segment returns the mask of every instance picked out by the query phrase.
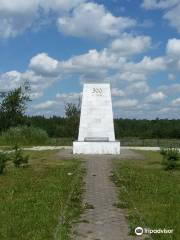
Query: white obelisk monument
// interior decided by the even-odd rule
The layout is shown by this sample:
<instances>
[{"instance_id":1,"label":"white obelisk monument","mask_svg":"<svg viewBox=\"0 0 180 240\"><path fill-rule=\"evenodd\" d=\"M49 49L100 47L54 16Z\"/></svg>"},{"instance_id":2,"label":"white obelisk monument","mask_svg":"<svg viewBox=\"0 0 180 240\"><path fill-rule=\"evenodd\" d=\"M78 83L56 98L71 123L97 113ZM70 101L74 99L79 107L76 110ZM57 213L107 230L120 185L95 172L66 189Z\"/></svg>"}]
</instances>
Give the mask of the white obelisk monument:
<instances>
[{"instance_id":1,"label":"white obelisk monument","mask_svg":"<svg viewBox=\"0 0 180 240\"><path fill-rule=\"evenodd\" d=\"M111 93L110 88L110 84L84 84L82 100L81 112L80 121L78 141L73 142L73 153L76 154L120 154L120 142L115 140L114 127L112 107Z\"/></svg>"}]
</instances>

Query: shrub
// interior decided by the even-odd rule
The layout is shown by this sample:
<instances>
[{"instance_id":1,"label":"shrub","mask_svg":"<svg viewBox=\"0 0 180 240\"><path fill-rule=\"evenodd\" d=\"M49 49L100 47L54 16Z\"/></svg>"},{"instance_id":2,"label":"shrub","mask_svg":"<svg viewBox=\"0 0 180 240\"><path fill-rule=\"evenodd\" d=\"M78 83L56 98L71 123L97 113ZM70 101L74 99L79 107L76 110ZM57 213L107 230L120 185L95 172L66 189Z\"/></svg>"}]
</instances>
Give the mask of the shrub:
<instances>
[{"instance_id":1,"label":"shrub","mask_svg":"<svg viewBox=\"0 0 180 240\"><path fill-rule=\"evenodd\" d=\"M165 149L162 149L160 152L163 157L163 159L162 163L165 167L166 170L170 170L175 169L178 167L178 162L180 159L180 154L178 150L174 148L169 148Z\"/></svg>"},{"instance_id":2,"label":"shrub","mask_svg":"<svg viewBox=\"0 0 180 240\"><path fill-rule=\"evenodd\" d=\"M24 156L23 155L22 151L16 144L13 149L14 151L13 155L12 156L12 160L14 164L14 166L18 168L22 165L27 165L28 163L29 156L28 155Z\"/></svg>"},{"instance_id":3,"label":"shrub","mask_svg":"<svg viewBox=\"0 0 180 240\"><path fill-rule=\"evenodd\" d=\"M6 132L3 132L0 138L0 144L3 145L17 145L15 144L22 145L41 145L48 144L48 143L50 140L48 136L47 132L39 128L23 126L19 127L16 127L8 129Z\"/></svg>"},{"instance_id":4,"label":"shrub","mask_svg":"<svg viewBox=\"0 0 180 240\"><path fill-rule=\"evenodd\" d=\"M7 154L0 152L0 174L4 174L3 173L6 166L6 163L8 159Z\"/></svg>"}]
</instances>

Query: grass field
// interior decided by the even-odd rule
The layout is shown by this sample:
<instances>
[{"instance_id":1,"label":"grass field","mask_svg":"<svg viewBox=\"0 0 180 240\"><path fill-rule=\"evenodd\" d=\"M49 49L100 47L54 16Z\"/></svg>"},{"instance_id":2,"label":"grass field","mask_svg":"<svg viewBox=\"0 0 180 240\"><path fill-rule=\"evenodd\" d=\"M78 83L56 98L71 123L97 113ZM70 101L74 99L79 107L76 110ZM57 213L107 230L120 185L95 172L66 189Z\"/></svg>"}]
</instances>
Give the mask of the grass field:
<instances>
[{"instance_id":1,"label":"grass field","mask_svg":"<svg viewBox=\"0 0 180 240\"><path fill-rule=\"evenodd\" d=\"M130 225L131 233L133 233L135 228L138 226L154 229L164 228L169 229L174 229L174 234L157 234L151 235L154 240L179 240L180 238L180 170L172 171L168 172L168 171L163 170L161 163L161 155L157 152L142 152L145 157L145 160L126 160L114 161L114 170L113 179L118 187L119 191L119 202L116 204L121 208L125 208L125 212L127 215L128 221Z\"/></svg>"},{"instance_id":2,"label":"grass field","mask_svg":"<svg viewBox=\"0 0 180 240\"><path fill-rule=\"evenodd\" d=\"M59 160L55 151L44 151L42 152L28 152L29 156L30 156L29 167L25 168L15 169L10 163L8 166L4 174L0 176L0 239L5 240L28 240L32 239L37 240L61 239L65 240L69 240L69 234L72 222L77 219L82 210L81 207L82 179L84 172L80 160L67 160L65 161Z\"/></svg>"},{"instance_id":3,"label":"grass field","mask_svg":"<svg viewBox=\"0 0 180 240\"><path fill-rule=\"evenodd\" d=\"M123 139L119 139L121 143L121 146L141 146L158 147L156 146L165 147L175 147L180 148L180 139L148 139L128 138L121 138ZM40 143L36 141L34 141L32 140L29 144L27 141L23 141L23 139L17 141L15 140L12 142L5 141L0 135L0 148L2 148L4 146L11 146L16 144L14 143L18 143L21 146L41 146L39 145L48 146L72 146L74 139L70 138L49 138L48 141L43 142Z\"/></svg>"},{"instance_id":4,"label":"grass field","mask_svg":"<svg viewBox=\"0 0 180 240\"><path fill-rule=\"evenodd\" d=\"M72 146L74 140L76 140L77 139L69 138L50 138L47 133L47 132L39 128L23 126L19 127L15 127L9 129L5 132L0 133L0 146L13 146L17 144L21 146L49 146L47 145L54 146ZM180 139L155 139L157 138L151 139L142 139L135 137L125 137L119 139L121 143L121 146L146 146L155 147L159 146L162 147L179 147L180 149Z\"/></svg>"},{"instance_id":5,"label":"grass field","mask_svg":"<svg viewBox=\"0 0 180 240\"><path fill-rule=\"evenodd\" d=\"M121 146L141 146L158 147L175 147L180 148L180 139L149 139L142 139L130 137L131 138L124 138L120 139L121 143Z\"/></svg>"}]
</instances>

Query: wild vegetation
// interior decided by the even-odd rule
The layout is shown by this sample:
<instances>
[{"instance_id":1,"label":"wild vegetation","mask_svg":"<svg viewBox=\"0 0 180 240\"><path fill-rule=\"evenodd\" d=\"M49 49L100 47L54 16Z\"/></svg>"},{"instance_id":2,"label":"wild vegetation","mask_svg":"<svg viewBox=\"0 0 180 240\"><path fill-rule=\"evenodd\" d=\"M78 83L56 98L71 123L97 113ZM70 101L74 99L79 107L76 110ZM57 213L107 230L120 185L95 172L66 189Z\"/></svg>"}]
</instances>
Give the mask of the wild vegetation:
<instances>
[{"instance_id":1,"label":"wild vegetation","mask_svg":"<svg viewBox=\"0 0 180 240\"><path fill-rule=\"evenodd\" d=\"M20 149L18 145L16 145L11 149L10 150L12 151L3 150L5 151L0 152L0 175L2 175L3 174L5 169L8 164L8 162L12 162L16 168L20 168L21 166L25 167L29 166L28 165L29 156L24 154L21 148Z\"/></svg>"},{"instance_id":2,"label":"wild vegetation","mask_svg":"<svg viewBox=\"0 0 180 240\"><path fill-rule=\"evenodd\" d=\"M29 145L45 145L49 143L50 143L50 139L46 131L40 128L24 126L19 126L17 127L12 127L10 128L6 131L1 133L0 138L0 144L11 145L15 145L15 144L28 146Z\"/></svg>"},{"instance_id":3,"label":"wild vegetation","mask_svg":"<svg viewBox=\"0 0 180 240\"><path fill-rule=\"evenodd\" d=\"M0 103L0 145L9 145L13 144L30 145L55 145L63 143L72 144L72 141L78 137L78 132L80 116L80 104L69 103L65 105L65 116L61 117L53 116L49 118L42 116L27 116L25 112L29 99L27 92L22 90L22 87L17 89L13 90L3 96ZM119 119L114 120L116 138L121 140L122 145L161 146L171 146L180 147L180 120L157 119L153 120ZM168 139L174 139L174 143L173 141L167 143ZM163 139L167 139L164 144Z\"/></svg>"},{"instance_id":4,"label":"wild vegetation","mask_svg":"<svg viewBox=\"0 0 180 240\"><path fill-rule=\"evenodd\" d=\"M0 174L3 174L4 171L6 166L6 163L8 159L7 160L7 155L5 153L1 152L0 153Z\"/></svg>"},{"instance_id":5,"label":"wild vegetation","mask_svg":"<svg viewBox=\"0 0 180 240\"><path fill-rule=\"evenodd\" d=\"M12 161L15 167L18 168L21 166L27 166L29 158L29 156L28 155L24 155L21 149L21 148L18 147L18 145L16 145L13 147L12 160Z\"/></svg>"},{"instance_id":6,"label":"wild vegetation","mask_svg":"<svg viewBox=\"0 0 180 240\"><path fill-rule=\"evenodd\" d=\"M134 229L138 226L151 229L172 229L174 230L173 234L153 234L153 239L156 240L176 240L180 239L180 221L179 223L180 210L179 206L180 200L180 170L169 171L165 171L162 165L163 156L157 152L142 152L145 158L141 160L128 160L114 161L114 168L113 179L119 190L119 201L116 205L123 208L130 224L131 234L134 234Z\"/></svg>"},{"instance_id":7,"label":"wild vegetation","mask_svg":"<svg viewBox=\"0 0 180 240\"><path fill-rule=\"evenodd\" d=\"M13 166L12 162L8 162L5 174L1 175L0 176L0 239L7 240L13 239L24 240L34 239L38 240L51 239L57 239L70 240L70 231L73 220L74 222L78 217L82 210L81 205L82 179L84 171L79 160L69 160L63 161L58 158L56 151L29 152L31 151L23 153L23 155L29 155L29 167L20 169Z\"/></svg>"},{"instance_id":8,"label":"wild vegetation","mask_svg":"<svg viewBox=\"0 0 180 240\"><path fill-rule=\"evenodd\" d=\"M180 151L179 153L178 149L172 148L168 148L166 149L162 149L160 152L163 157L162 165L163 164L165 168L165 170L172 170L178 168L180 165L179 166L180 155Z\"/></svg>"},{"instance_id":9,"label":"wild vegetation","mask_svg":"<svg viewBox=\"0 0 180 240\"><path fill-rule=\"evenodd\" d=\"M116 138L128 138L153 139L164 139L162 138L171 139L175 139L180 138L180 120L171 120L165 119L147 120L125 119L115 119L115 130ZM64 137L77 138L77 132L79 124L74 125L74 127L70 129L69 121L67 116L61 117L54 116L50 118L46 118L43 116L30 116L25 118L28 124L37 127L44 129L48 134L51 137L57 138Z\"/></svg>"}]
</instances>

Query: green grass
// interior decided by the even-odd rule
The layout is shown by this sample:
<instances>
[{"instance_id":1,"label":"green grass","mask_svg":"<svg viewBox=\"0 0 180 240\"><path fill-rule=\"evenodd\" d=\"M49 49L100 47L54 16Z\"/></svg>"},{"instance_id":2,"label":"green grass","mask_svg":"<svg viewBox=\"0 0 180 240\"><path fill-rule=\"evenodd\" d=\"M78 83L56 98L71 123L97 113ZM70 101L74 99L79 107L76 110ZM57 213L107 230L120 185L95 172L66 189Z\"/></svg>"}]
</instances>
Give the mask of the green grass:
<instances>
[{"instance_id":1,"label":"green grass","mask_svg":"<svg viewBox=\"0 0 180 240\"><path fill-rule=\"evenodd\" d=\"M133 233L136 226L146 227L152 229L165 228L170 229L174 229L174 234L165 235L163 234L155 234L151 237L156 240L179 240L180 238L180 170L172 171L164 171L161 163L162 159L160 154L157 152L141 152L145 155L145 160L114 160L114 171L113 178L119 189L119 201L117 204L120 208L124 208L130 225L131 233Z\"/></svg>"},{"instance_id":2,"label":"green grass","mask_svg":"<svg viewBox=\"0 0 180 240\"><path fill-rule=\"evenodd\" d=\"M71 146L73 141L73 139L71 138L50 138L45 130L39 129L41 128L23 126L19 126L17 127L13 127L4 132L1 132L0 135L0 146L12 146L17 144L21 146L41 146L41 145L45 146L49 145L58 146Z\"/></svg>"},{"instance_id":3,"label":"green grass","mask_svg":"<svg viewBox=\"0 0 180 240\"><path fill-rule=\"evenodd\" d=\"M175 147L180 148L180 139L155 139L157 138L151 139L144 139L129 137L130 138L126 137L128 138L122 138L120 139L122 147L123 146L141 146L158 147L156 146L163 147Z\"/></svg>"},{"instance_id":4,"label":"green grass","mask_svg":"<svg viewBox=\"0 0 180 240\"><path fill-rule=\"evenodd\" d=\"M21 146L48 146L46 145L55 146L72 146L73 142L76 139L65 137L64 139L63 137L59 138L50 138L47 133L47 132L39 128L23 126L19 126L19 127L10 128L5 132L0 133L0 149L4 146L12 146L16 144L17 144ZM145 146L156 147L158 146L163 147L175 147L180 148L180 139L142 139L134 137L125 137L120 139L122 147L123 146Z\"/></svg>"},{"instance_id":5,"label":"green grass","mask_svg":"<svg viewBox=\"0 0 180 240\"><path fill-rule=\"evenodd\" d=\"M5 240L28 240L32 239L37 240L44 240L55 239L66 240L70 239L70 233L72 222L77 220L82 210L81 206L82 180L84 172L80 160L69 160L63 161L59 159L55 151L29 152L30 159L29 168L15 169L10 162L6 169L5 174L0 176L0 239Z\"/></svg>"}]
</instances>

